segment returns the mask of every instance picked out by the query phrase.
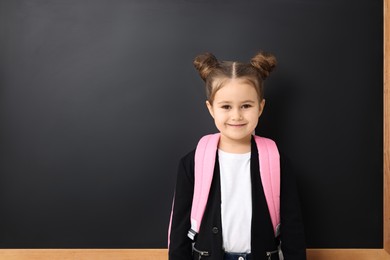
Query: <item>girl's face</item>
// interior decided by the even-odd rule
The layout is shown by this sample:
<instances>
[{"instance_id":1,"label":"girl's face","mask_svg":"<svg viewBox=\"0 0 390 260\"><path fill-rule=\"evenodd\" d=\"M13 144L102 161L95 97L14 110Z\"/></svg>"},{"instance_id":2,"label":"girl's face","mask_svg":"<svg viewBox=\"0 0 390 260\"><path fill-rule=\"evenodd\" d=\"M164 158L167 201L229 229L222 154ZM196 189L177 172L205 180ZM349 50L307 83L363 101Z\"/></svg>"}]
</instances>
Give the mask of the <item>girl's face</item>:
<instances>
[{"instance_id":1,"label":"girl's face","mask_svg":"<svg viewBox=\"0 0 390 260\"><path fill-rule=\"evenodd\" d=\"M227 144L231 147L243 145L250 145L251 136L257 125L265 103L264 98L260 103L259 101L257 93L254 87L246 81L242 79L229 79L224 85L224 86L215 93L213 104L208 101L206 103L209 111L215 122L216 127L221 132L220 148Z\"/></svg>"}]
</instances>

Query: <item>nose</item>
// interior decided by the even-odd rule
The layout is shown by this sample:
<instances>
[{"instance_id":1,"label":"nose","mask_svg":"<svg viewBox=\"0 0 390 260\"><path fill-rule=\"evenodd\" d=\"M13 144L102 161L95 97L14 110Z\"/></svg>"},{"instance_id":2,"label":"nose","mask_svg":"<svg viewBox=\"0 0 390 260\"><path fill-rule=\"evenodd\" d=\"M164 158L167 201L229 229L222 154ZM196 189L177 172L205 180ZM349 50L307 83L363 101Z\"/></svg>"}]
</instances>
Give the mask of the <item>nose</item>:
<instances>
[{"instance_id":1,"label":"nose","mask_svg":"<svg viewBox=\"0 0 390 260\"><path fill-rule=\"evenodd\" d=\"M232 120L234 121L238 121L242 120L242 118L241 111L238 109L234 109L232 112Z\"/></svg>"}]
</instances>

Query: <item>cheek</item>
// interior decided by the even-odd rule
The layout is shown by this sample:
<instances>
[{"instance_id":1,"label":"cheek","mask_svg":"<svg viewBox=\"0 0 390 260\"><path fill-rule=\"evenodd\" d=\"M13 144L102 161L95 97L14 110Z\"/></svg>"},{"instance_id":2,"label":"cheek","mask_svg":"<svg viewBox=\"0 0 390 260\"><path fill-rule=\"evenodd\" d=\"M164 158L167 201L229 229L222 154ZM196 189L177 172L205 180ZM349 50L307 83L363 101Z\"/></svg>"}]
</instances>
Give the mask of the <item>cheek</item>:
<instances>
[{"instance_id":1,"label":"cheek","mask_svg":"<svg viewBox=\"0 0 390 260\"><path fill-rule=\"evenodd\" d=\"M214 119L216 123L222 124L227 120L227 116L223 113L216 113Z\"/></svg>"},{"instance_id":2,"label":"cheek","mask_svg":"<svg viewBox=\"0 0 390 260\"><path fill-rule=\"evenodd\" d=\"M260 114L258 113L253 113L251 116L251 120L253 123L257 123L259 119Z\"/></svg>"},{"instance_id":3,"label":"cheek","mask_svg":"<svg viewBox=\"0 0 390 260\"><path fill-rule=\"evenodd\" d=\"M215 122L222 124L225 120L224 117L220 116L216 116L215 118Z\"/></svg>"}]
</instances>

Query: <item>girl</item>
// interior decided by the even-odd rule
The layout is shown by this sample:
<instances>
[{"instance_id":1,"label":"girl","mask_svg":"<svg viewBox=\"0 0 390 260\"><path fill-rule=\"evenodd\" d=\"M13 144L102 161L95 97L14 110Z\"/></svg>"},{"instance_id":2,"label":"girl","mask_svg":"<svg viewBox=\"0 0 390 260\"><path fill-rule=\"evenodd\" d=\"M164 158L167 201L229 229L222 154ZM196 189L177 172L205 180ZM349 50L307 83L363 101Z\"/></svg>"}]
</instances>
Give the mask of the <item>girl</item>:
<instances>
[{"instance_id":1,"label":"girl","mask_svg":"<svg viewBox=\"0 0 390 260\"><path fill-rule=\"evenodd\" d=\"M201 259L232 260L282 259L291 260L306 259L303 227L295 181L291 175L284 159L280 158L273 141L252 135L265 106L263 83L275 66L277 61L273 55L260 52L252 58L249 64L240 62L218 61L214 55L207 53L197 56L194 61L194 65L205 82L207 97L206 105L220 134L207 136L200 141L198 148L182 158L179 165L169 233L169 260ZM208 189L204 189L207 177L207 173L198 174L196 170L209 168L212 160L210 178ZM201 199L205 200L200 219L195 217ZM263 141L275 148L268 154L264 147ZM277 160L263 160L264 155ZM211 141L216 139L214 149ZM267 177L272 181L264 182ZM264 169L268 165L270 170Z\"/></svg>"}]
</instances>

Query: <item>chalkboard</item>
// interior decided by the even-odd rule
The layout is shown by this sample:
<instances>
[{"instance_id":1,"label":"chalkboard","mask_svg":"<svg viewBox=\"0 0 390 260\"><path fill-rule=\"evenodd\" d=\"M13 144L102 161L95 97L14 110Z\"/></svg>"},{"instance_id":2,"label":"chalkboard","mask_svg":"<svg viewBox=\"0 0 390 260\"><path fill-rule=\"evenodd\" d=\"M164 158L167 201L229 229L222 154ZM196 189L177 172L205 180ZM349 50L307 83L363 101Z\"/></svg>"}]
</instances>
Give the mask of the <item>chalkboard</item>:
<instances>
[{"instance_id":1,"label":"chalkboard","mask_svg":"<svg viewBox=\"0 0 390 260\"><path fill-rule=\"evenodd\" d=\"M383 35L383 2L376 0L243 0L148 0L96 0L44 1L10 0L0 2L0 248L166 248L167 231L178 161L185 154L193 149L201 135L217 131L206 109L203 83L192 66L192 59L198 54L209 50L221 59L247 61L260 49L268 51L278 57L279 65L266 84L266 107L256 133L275 139L283 153L291 159L297 176L305 224L308 248L382 248L383 184L382 136L383 114Z\"/></svg>"}]
</instances>

